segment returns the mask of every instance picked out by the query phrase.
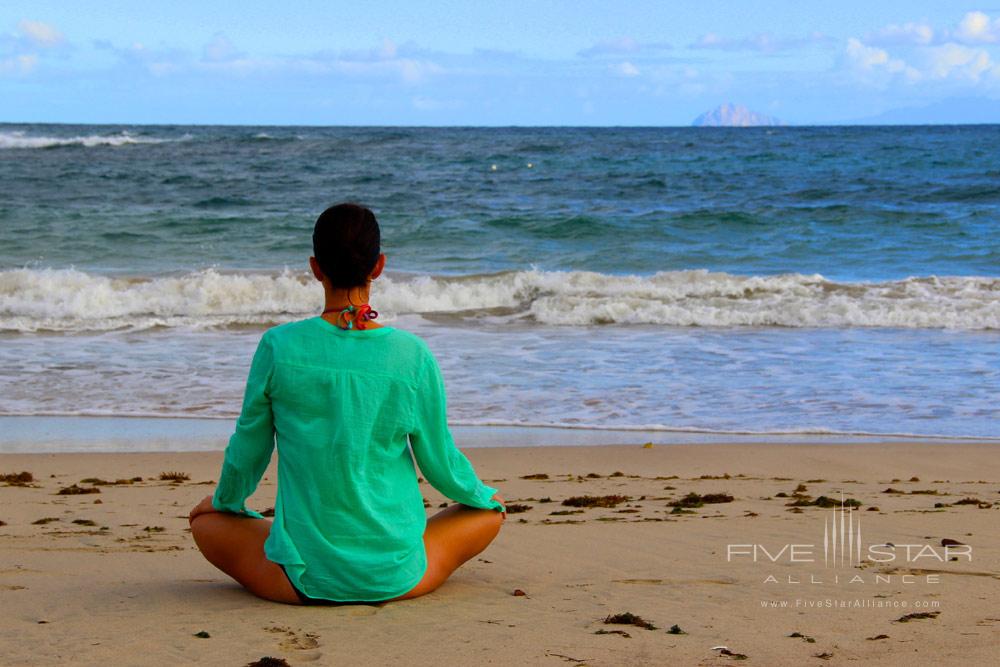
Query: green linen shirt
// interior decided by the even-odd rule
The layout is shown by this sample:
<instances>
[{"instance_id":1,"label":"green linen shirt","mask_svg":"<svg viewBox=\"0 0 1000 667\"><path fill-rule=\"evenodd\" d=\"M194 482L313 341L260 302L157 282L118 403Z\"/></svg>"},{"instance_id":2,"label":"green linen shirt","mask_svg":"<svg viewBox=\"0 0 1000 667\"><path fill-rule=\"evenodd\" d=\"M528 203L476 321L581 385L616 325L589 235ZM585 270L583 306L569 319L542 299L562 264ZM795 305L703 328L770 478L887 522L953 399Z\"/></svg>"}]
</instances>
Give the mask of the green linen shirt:
<instances>
[{"instance_id":1,"label":"green linen shirt","mask_svg":"<svg viewBox=\"0 0 1000 667\"><path fill-rule=\"evenodd\" d=\"M405 594L423 578L427 565L423 541L426 516L413 458L430 484L450 499L473 507L502 510L502 504L492 498L496 490L480 481L467 458L455 446L446 422L446 396L439 365L423 340L411 333L387 326L362 330L344 330L318 316L273 327L263 334L252 361L240 415L225 452L221 475L211 503L216 509L262 519L261 514L246 507L246 499L254 492L277 446L278 456L278 485L272 528L264 545L265 557L284 566L292 583L308 596L339 601L379 601Z\"/></svg>"}]
</instances>

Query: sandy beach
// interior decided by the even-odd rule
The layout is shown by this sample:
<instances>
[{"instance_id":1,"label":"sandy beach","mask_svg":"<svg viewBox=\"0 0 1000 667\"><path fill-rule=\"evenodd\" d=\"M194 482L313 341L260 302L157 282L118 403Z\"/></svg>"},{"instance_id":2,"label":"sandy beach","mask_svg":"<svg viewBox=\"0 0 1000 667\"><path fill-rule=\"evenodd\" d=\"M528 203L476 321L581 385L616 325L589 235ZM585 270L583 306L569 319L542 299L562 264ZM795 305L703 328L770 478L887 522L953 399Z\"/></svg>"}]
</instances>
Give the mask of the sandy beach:
<instances>
[{"instance_id":1,"label":"sandy beach","mask_svg":"<svg viewBox=\"0 0 1000 667\"><path fill-rule=\"evenodd\" d=\"M1000 513L1000 451L997 444L770 444L509 448L472 449L467 452L482 478L499 487L513 507L501 535L492 547L430 596L401 603L314 608L279 605L254 598L203 560L190 538L186 515L191 506L214 489L222 452L157 454L9 454L0 456L0 474L31 473L31 481L0 482L0 598L4 612L0 646L3 665L196 664L245 666L268 655L294 664L543 665L902 664L992 665L1000 648ZM275 462L249 505L261 511L274 506ZM840 516L849 522L831 551L831 525ZM425 484L429 513L444 499ZM640 617L625 624L604 622L624 613ZM840 509L841 497L847 506L859 504L850 515ZM72 487L98 492L59 494ZM160 479L162 473L176 473L184 480ZM844 557L844 534L852 538Z\"/></svg>"}]
</instances>

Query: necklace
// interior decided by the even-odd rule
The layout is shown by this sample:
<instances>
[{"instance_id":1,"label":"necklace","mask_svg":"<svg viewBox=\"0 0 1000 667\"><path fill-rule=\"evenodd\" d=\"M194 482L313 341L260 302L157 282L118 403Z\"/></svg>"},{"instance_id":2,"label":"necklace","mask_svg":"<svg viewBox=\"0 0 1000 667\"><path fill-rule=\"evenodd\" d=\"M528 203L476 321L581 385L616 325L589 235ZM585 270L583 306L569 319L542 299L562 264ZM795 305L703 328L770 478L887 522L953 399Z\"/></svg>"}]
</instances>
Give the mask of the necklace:
<instances>
[{"instance_id":1,"label":"necklace","mask_svg":"<svg viewBox=\"0 0 1000 667\"><path fill-rule=\"evenodd\" d=\"M378 312L372 309L369 304L365 303L358 306L352 304L340 310L336 307L327 309L323 311L323 315L339 310L336 326L346 330L350 330L354 328L356 323L358 330L364 330L368 322L378 317ZM339 324L342 319L346 326Z\"/></svg>"}]
</instances>

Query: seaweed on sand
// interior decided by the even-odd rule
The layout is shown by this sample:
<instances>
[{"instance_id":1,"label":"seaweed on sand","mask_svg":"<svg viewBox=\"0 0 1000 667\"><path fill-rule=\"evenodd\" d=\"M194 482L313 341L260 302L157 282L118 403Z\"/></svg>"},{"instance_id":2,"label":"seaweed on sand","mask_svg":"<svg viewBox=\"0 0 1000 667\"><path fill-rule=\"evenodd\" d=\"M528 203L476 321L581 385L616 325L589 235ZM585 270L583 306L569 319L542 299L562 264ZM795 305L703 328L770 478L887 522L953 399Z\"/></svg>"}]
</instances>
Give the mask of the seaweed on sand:
<instances>
[{"instance_id":1,"label":"seaweed on sand","mask_svg":"<svg viewBox=\"0 0 1000 667\"><path fill-rule=\"evenodd\" d=\"M630 496L620 495L594 496L585 495L581 496L574 496L563 500L562 505L570 507L581 507L590 508L595 507L612 508L622 503L630 500Z\"/></svg>"},{"instance_id":2,"label":"seaweed on sand","mask_svg":"<svg viewBox=\"0 0 1000 667\"><path fill-rule=\"evenodd\" d=\"M607 624L631 625L649 630L655 630L657 626L641 617L628 612L623 613L608 615L603 622Z\"/></svg>"},{"instance_id":3,"label":"seaweed on sand","mask_svg":"<svg viewBox=\"0 0 1000 667\"><path fill-rule=\"evenodd\" d=\"M941 613L938 611L934 611L932 612L918 612L906 614L895 620L895 622L904 623L914 620L927 619L934 619Z\"/></svg>"},{"instance_id":4,"label":"seaweed on sand","mask_svg":"<svg viewBox=\"0 0 1000 667\"><path fill-rule=\"evenodd\" d=\"M683 508L694 508L701 507L705 504L711 504L728 503L734 500L734 496L723 493L715 493L702 495L694 492L691 492L682 498L668 503L669 506Z\"/></svg>"},{"instance_id":5,"label":"seaweed on sand","mask_svg":"<svg viewBox=\"0 0 1000 667\"><path fill-rule=\"evenodd\" d=\"M35 480L32 473L27 471L23 471L18 473L12 473L0 474L0 480L10 486L25 486Z\"/></svg>"},{"instance_id":6,"label":"seaweed on sand","mask_svg":"<svg viewBox=\"0 0 1000 667\"><path fill-rule=\"evenodd\" d=\"M506 510L507 514L513 514L522 513L533 509L533 506L526 504L512 503L506 505Z\"/></svg>"},{"instance_id":7,"label":"seaweed on sand","mask_svg":"<svg viewBox=\"0 0 1000 667\"><path fill-rule=\"evenodd\" d=\"M82 487L72 484L71 486L62 488L58 491L58 495L78 495L100 493L100 489L96 487Z\"/></svg>"}]
</instances>

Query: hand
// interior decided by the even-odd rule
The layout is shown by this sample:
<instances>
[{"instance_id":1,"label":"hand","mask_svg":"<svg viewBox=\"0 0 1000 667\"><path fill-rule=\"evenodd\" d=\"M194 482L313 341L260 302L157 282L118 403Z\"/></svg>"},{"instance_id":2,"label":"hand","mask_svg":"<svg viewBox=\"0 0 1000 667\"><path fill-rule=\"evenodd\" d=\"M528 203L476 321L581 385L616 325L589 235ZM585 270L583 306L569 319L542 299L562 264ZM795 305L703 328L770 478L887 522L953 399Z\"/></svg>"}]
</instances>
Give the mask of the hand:
<instances>
[{"instance_id":1,"label":"hand","mask_svg":"<svg viewBox=\"0 0 1000 667\"><path fill-rule=\"evenodd\" d=\"M501 497L499 493L495 493L490 500L495 500L501 503L505 508L501 511L504 521L507 517L506 508L506 501Z\"/></svg>"},{"instance_id":2,"label":"hand","mask_svg":"<svg viewBox=\"0 0 1000 667\"><path fill-rule=\"evenodd\" d=\"M193 520L194 518L201 514L217 512L212 503L213 496L209 495L204 498L193 508L189 514L189 525Z\"/></svg>"}]
</instances>

